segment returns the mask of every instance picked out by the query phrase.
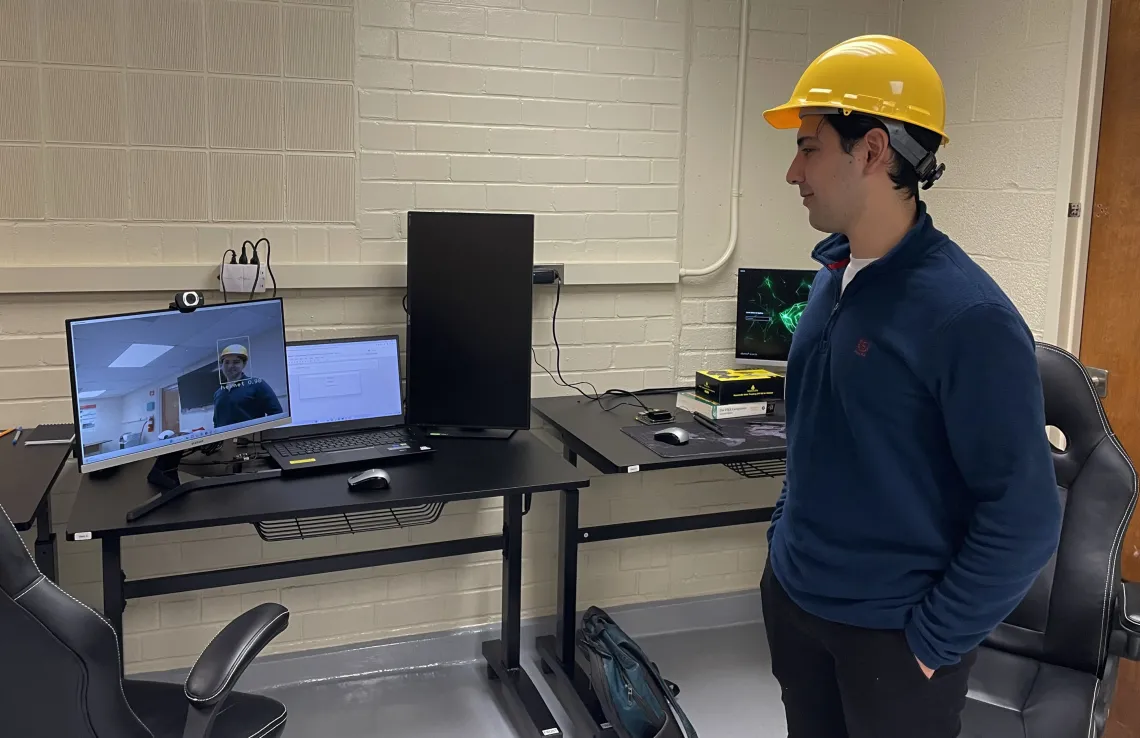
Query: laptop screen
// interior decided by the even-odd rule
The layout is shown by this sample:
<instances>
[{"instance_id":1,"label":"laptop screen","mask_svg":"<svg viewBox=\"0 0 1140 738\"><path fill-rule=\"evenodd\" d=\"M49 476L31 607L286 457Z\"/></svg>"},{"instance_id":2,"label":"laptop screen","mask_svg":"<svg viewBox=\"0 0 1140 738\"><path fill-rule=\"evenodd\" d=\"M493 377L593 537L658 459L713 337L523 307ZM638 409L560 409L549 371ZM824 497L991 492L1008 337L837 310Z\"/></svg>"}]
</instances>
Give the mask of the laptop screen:
<instances>
[{"instance_id":1,"label":"laptop screen","mask_svg":"<svg viewBox=\"0 0 1140 738\"><path fill-rule=\"evenodd\" d=\"M398 345L396 337L353 341L314 343L287 346L292 422L287 428L375 418L388 418L402 415L402 407Z\"/></svg>"}]
</instances>

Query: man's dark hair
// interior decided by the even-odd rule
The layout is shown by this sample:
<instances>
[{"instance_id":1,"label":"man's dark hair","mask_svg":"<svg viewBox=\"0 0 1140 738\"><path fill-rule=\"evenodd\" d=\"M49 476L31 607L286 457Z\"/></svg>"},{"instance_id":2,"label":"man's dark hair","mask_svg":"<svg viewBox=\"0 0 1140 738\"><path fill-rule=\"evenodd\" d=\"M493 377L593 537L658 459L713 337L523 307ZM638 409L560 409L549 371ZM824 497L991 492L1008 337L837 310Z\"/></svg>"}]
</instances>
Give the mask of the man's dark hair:
<instances>
[{"instance_id":1,"label":"man's dark hair","mask_svg":"<svg viewBox=\"0 0 1140 738\"><path fill-rule=\"evenodd\" d=\"M849 115L831 114L824 116L829 125L840 135L842 149L849 155L854 147L867 133L876 128L886 131L886 126L878 119L872 116L855 113ZM889 173L896 190L907 191L907 199L918 199L920 183L915 167L893 148L894 162ZM905 122L905 129L923 148L930 152L936 152L941 143L941 135L933 131Z\"/></svg>"}]
</instances>

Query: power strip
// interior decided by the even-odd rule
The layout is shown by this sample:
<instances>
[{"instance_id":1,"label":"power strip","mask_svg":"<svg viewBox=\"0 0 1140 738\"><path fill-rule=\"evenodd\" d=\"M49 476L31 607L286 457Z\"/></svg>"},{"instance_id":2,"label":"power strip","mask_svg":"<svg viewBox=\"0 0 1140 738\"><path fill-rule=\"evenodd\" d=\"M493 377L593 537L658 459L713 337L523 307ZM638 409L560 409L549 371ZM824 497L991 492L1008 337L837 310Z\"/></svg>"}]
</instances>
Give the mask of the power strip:
<instances>
[{"instance_id":1,"label":"power strip","mask_svg":"<svg viewBox=\"0 0 1140 738\"><path fill-rule=\"evenodd\" d=\"M249 294L251 290L255 293L266 291L265 283L268 270L264 264L259 265L243 264L224 264L220 269L219 278L227 293L242 293ZM256 287L253 283L256 278Z\"/></svg>"}]
</instances>

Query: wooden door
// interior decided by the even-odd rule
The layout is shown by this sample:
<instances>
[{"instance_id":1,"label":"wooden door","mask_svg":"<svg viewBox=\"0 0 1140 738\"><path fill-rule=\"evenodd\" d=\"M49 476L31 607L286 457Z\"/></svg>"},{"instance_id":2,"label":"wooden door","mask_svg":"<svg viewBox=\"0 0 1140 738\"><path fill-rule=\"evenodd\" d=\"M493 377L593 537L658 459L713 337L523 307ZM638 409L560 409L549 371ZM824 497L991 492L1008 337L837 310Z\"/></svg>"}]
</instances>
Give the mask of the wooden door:
<instances>
[{"instance_id":1,"label":"wooden door","mask_svg":"<svg viewBox=\"0 0 1140 738\"><path fill-rule=\"evenodd\" d=\"M1135 77L1140 65L1140 0L1111 0L1106 65L1084 305L1079 356L1083 364L1109 371L1105 408L1112 426L1129 456L1140 464L1140 306L1140 183L1137 148L1140 143L1140 96L1137 92ZM1105 738L1140 738L1140 666L1122 659L1120 676ZM1140 582L1140 515L1135 515L1121 551L1124 579Z\"/></svg>"},{"instance_id":2,"label":"wooden door","mask_svg":"<svg viewBox=\"0 0 1140 738\"><path fill-rule=\"evenodd\" d=\"M170 430L180 434L180 408L179 395L177 386L162 388L162 421L161 428L163 431Z\"/></svg>"}]
</instances>

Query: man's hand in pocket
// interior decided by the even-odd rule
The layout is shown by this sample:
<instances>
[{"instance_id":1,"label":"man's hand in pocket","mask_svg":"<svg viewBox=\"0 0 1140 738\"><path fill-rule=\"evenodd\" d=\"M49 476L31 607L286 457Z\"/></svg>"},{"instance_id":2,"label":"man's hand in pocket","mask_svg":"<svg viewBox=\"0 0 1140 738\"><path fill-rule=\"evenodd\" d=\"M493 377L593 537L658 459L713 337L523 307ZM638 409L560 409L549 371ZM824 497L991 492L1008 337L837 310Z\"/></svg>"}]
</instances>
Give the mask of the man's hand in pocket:
<instances>
[{"instance_id":1,"label":"man's hand in pocket","mask_svg":"<svg viewBox=\"0 0 1140 738\"><path fill-rule=\"evenodd\" d=\"M916 657L917 662L927 679L929 679L934 675L934 670L929 668L925 665Z\"/></svg>"}]
</instances>

